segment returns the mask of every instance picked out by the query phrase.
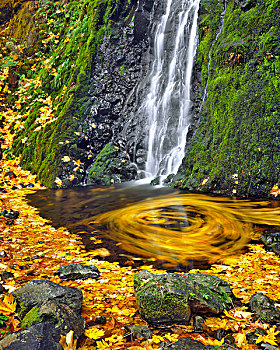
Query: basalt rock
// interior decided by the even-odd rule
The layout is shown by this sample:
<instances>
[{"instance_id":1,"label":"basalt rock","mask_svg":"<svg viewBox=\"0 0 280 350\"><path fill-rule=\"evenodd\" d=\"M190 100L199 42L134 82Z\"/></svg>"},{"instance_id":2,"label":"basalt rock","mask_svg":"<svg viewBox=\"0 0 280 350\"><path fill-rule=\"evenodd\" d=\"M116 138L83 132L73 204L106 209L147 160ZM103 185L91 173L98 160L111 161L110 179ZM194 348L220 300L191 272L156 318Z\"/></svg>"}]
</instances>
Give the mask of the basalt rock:
<instances>
[{"instance_id":1,"label":"basalt rock","mask_svg":"<svg viewBox=\"0 0 280 350\"><path fill-rule=\"evenodd\" d=\"M82 291L76 288L71 287L67 287L61 286L53 282L46 280L35 280L28 283L23 287L16 290L12 293L16 299L20 308L19 313L23 318L32 308L45 300L52 300L64 304L68 305L75 313L80 314L81 310L82 303L83 297Z\"/></svg>"},{"instance_id":2,"label":"basalt rock","mask_svg":"<svg viewBox=\"0 0 280 350\"><path fill-rule=\"evenodd\" d=\"M46 300L41 303L33 307L25 316L22 321L21 325L22 329L25 329L36 324L43 323L53 323L56 328L60 330L60 334L66 335L69 331L74 330L74 339L78 339L84 334L85 321L82 317L74 312L69 306L55 301L50 300Z\"/></svg>"},{"instance_id":3,"label":"basalt rock","mask_svg":"<svg viewBox=\"0 0 280 350\"><path fill-rule=\"evenodd\" d=\"M262 293L260 292L251 297L250 301L249 306L252 312L254 313L253 318L255 320L259 319L264 322L267 323L273 324L278 323L280 322L280 313L276 308L273 301L268 297Z\"/></svg>"},{"instance_id":4,"label":"basalt rock","mask_svg":"<svg viewBox=\"0 0 280 350\"><path fill-rule=\"evenodd\" d=\"M159 325L160 324L188 323L192 315L219 314L232 306L234 297L228 283L214 276L198 274L189 274L185 276L171 273L161 274L155 275L147 271L142 271L134 276L134 288L136 300L141 317L151 324Z\"/></svg>"},{"instance_id":5,"label":"basalt rock","mask_svg":"<svg viewBox=\"0 0 280 350\"><path fill-rule=\"evenodd\" d=\"M30 327L24 330L10 334L3 338L0 342L0 349L11 350L63 350L62 346L59 343L60 337L59 330L55 328L54 324L50 323L42 323Z\"/></svg>"},{"instance_id":6,"label":"basalt rock","mask_svg":"<svg viewBox=\"0 0 280 350\"><path fill-rule=\"evenodd\" d=\"M280 254L280 234L272 234L266 233L268 234L264 234L261 236L261 240L262 242L268 250L272 251L279 256Z\"/></svg>"},{"instance_id":7,"label":"basalt rock","mask_svg":"<svg viewBox=\"0 0 280 350\"><path fill-rule=\"evenodd\" d=\"M97 267L95 266L83 266L79 264L72 263L68 265L60 267L58 271L54 273L54 275L58 275L61 279L65 280L86 279L90 278L95 279L99 277L100 273Z\"/></svg>"}]
</instances>

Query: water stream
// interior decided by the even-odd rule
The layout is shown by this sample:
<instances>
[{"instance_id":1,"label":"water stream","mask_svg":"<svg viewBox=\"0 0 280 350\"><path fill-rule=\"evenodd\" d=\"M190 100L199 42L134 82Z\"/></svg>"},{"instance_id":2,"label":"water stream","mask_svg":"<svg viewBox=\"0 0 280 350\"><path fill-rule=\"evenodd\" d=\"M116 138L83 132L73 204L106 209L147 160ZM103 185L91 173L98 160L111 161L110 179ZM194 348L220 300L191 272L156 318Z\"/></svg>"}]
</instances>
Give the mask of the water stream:
<instances>
[{"instance_id":1,"label":"water stream","mask_svg":"<svg viewBox=\"0 0 280 350\"><path fill-rule=\"evenodd\" d=\"M145 172L146 177L164 176L172 173L176 173L184 156L187 132L190 123L191 91L191 82L193 63L197 45L197 23L199 6L200 0L167 0L166 9L156 30L155 34L153 52L154 50L154 61L148 81L149 89L148 93L139 111L147 118L148 130L148 148Z\"/></svg>"}]
</instances>

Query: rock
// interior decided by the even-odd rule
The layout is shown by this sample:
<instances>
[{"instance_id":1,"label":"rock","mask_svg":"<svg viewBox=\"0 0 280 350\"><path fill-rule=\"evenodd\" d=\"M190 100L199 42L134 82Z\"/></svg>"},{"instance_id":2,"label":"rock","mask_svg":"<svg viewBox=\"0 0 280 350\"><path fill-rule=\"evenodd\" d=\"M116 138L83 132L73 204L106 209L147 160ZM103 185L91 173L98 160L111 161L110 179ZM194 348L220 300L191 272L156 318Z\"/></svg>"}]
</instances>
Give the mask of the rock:
<instances>
[{"instance_id":1,"label":"rock","mask_svg":"<svg viewBox=\"0 0 280 350\"><path fill-rule=\"evenodd\" d=\"M6 271L2 271L0 275L1 279L1 280L5 280L13 277L14 276L13 273Z\"/></svg>"},{"instance_id":2,"label":"rock","mask_svg":"<svg viewBox=\"0 0 280 350\"><path fill-rule=\"evenodd\" d=\"M18 218L19 216L19 212L15 210L15 211L11 209L12 210L6 211L8 210L4 210L0 212L0 216L4 216L6 219L10 220L14 220Z\"/></svg>"},{"instance_id":3,"label":"rock","mask_svg":"<svg viewBox=\"0 0 280 350\"><path fill-rule=\"evenodd\" d=\"M60 337L59 330L55 328L54 324L50 323L42 323L29 327L28 329L11 334L10 334L3 338L0 342L0 350L4 349L7 350L63 350L61 345L59 343Z\"/></svg>"},{"instance_id":4,"label":"rock","mask_svg":"<svg viewBox=\"0 0 280 350\"><path fill-rule=\"evenodd\" d=\"M204 329L203 330L204 319L200 316L195 316L194 319L194 328L195 332L200 333L202 333Z\"/></svg>"},{"instance_id":5,"label":"rock","mask_svg":"<svg viewBox=\"0 0 280 350\"><path fill-rule=\"evenodd\" d=\"M251 297L250 301L249 306L251 310L254 313L253 318L255 322L258 319L266 323L274 324L280 322L280 315L279 311L275 308L274 303L271 299L263 294L263 293L260 292Z\"/></svg>"},{"instance_id":6,"label":"rock","mask_svg":"<svg viewBox=\"0 0 280 350\"><path fill-rule=\"evenodd\" d=\"M176 342L175 343L161 346L162 350L209 350L207 349L223 350L230 349L230 348L225 345L225 347L223 346L206 346L202 343L189 337L187 338L182 337ZM235 349L236 348L231 348L231 349Z\"/></svg>"},{"instance_id":7,"label":"rock","mask_svg":"<svg viewBox=\"0 0 280 350\"><path fill-rule=\"evenodd\" d=\"M262 242L268 250L273 251L276 255L280 256L280 234L272 234L266 233L268 234L264 234L261 236L261 240Z\"/></svg>"},{"instance_id":8,"label":"rock","mask_svg":"<svg viewBox=\"0 0 280 350\"><path fill-rule=\"evenodd\" d=\"M218 314L229 308L232 304L233 295L229 286L226 282L214 276L198 274L189 274L185 276L172 273L168 273L155 275L147 271L142 271L134 276L134 288L136 300L141 317L151 324L165 324L182 323L186 324L189 322L191 315L204 314Z\"/></svg>"},{"instance_id":9,"label":"rock","mask_svg":"<svg viewBox=\"0 0 280 350\"><path fill-rule=\"evenodd\" d=\"M7 253L3 250L1 250L0 253L0 258L6 258L7 257Z\"/></svg>"},{"instance_id":10,"label":"rock","mask_svg":"<svg viewBox=\"0 0 280 350\"><path fill-rule=\"evenodd\" d=\"M58 271L54 273L54 274L59 276L61 279L66 280L85 279L90 278L95 279L99 277L100 273L97 267L95 266L83 266L79 264L72 263L68 265L60 267Z\"/></svg>"},{"instance_id":11,"label":"rock","mask_svg":"<svg viewBox=\"0 0 280 350\"><path fill-rule=\"evenodd\" d=\"M56 328L60 329L60 334L66 335L69 331L74 330L74 339L78 339L84 334L85 320L81 316L76 314L69 306L52 300L46 300L41 303L33 307L25 316L22 321L21 325L22 329L25 329L36 324L41 323L53 323Z\"/></svg>"},{"instance_id":12,"label":"rock","mask_svg":"<svg viewBox=\"0 0 280 350\"><path fill-rule=\"evenodd\" d=\"M127 341L132 341L139 338L150 339L153 337L153 333L152 332L147 325L128 325L130 326L125 326L125 329L130 333L125 334L125 337L130 340Z\"/></svg>"},{"instance_id":13,"label":"rock","mask_svg":"<svg viewBox=\"0 0 280 350\"><path fill-rule=\"evenodd\" d=\"M95 320L94 323L96 324L100 324L105 325L107 321L106 317L104 315L100 315L102 316L98 316Z\"/></svg>"},{"instance_id":14,"label":"rock","mask_svg":"<svg viewBox=\"0 0 280 350\"><path fill-rule=\"evenodd\" d=\"M32 308L40 303L45 300L51 300L68 305L72 310L80 315L82 303L83 298L82 291L76 288L70 287L64 287L57 284L53 282L46 280L35 280L28 283L23 287L16 290L12 293L17 300L18 304L20 307L20 314L23 318Z\"/></svg>"},{"instance_id":15,"label":"rock","mask_svg":"<svg viewBox=\"0 0 280 350\"><path fill-rule=\"evenodd\" d=\"M16 174L12 171L9 171L5 173L4 176L5 177L9 177L7 178L13 179L17 178Z\"/></svg>"}]
</instances>

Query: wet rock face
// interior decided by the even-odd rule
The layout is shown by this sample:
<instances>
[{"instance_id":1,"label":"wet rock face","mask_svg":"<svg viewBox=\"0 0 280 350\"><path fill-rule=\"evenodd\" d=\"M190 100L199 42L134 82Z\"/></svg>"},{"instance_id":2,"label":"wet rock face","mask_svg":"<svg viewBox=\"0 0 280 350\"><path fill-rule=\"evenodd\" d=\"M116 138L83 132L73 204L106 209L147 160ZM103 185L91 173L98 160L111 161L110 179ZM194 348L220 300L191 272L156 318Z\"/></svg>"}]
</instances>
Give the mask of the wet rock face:
<instances>
[{"instance_id":1,"label":"wet rock face","mask_svg":"<svg viewBox=\"0 0 280 350\"><path fill-rule=\"evenodd\" d=\"M135 128L138 122L133 119L133 111L137 105L136 101L137 99L136 89L137 85L145 73L147 64L145 61L146 54L148 47L148 37L153 0L145 1L140 0L138 6L133 7L129 17L124 26L116 25L112 29L110 35L105 37L99 51L92 65L93 69L91 75L90 88L83 104L84 123L81 131L85 136L77 146L90 153L94 156L88 161L88 166L94 160L108 142L112 142L129 154L130 162L134 162L135 151L133 147L135 140ZM133 174L133 179L137 175Z\"/></svg>"},{"instance_id":2,"label":"wet rock face","mask_svg":"<svg viewBox=\"0 0 280 350\"><path fill-rule=\"evenodd\" d=\"M213 276L199 274L190 274L183 276L171 273L161 274L155 275L147 271L142 271L134 276L134 287L136 300L141 317L151 324L159 325L157 324L188 323L192 315L214 314L218 314L231 307L234 296L227 282Z\"/></svg>"}]
</instances>

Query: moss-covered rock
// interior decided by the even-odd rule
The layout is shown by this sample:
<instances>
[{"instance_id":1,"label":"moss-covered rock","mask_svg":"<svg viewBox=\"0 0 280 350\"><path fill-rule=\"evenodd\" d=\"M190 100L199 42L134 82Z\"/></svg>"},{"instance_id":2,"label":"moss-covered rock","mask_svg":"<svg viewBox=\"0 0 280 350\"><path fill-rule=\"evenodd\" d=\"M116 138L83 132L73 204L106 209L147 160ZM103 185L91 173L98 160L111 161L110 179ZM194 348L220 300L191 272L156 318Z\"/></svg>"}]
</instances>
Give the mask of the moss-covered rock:
<instances>
[{"instance_id":1,"label":"moss-covered rock","mask_svg":"<svg viewBox=\"0 0 280 350\"><path fill-rule=\"evenodd\" d=\"M207 97L199 125L188 146L188 151L184 160L185 178L177 184L182 188L186 188L189 180L197 182L196 189L245 196L260 196L267 197L271 188L280 180L280 156L279 152L280 140L279 136L280 126L279 122L280 118L280 60L279 56L280 48L279 40L280 30L278 21L279 7L279 0L273 0L241 2L232 0L228 1L221 33L216 41L216 36L219 29L219 20L222 11L221 4L215 0L202 1L199 30L199 42L197 64L202 76L202 92L206 85L209 73ZM211 49L211 63L208 71L209 52Z\"/></svg>"},{"instance_id":2,"label":"moss-covered rock","mask_svg":"<svg viewBox=\"0 0 280 350\"><path fill-rule=\"evenodd\" d=\"M214 276L198 274L189 274L185 276L171 273L161 274L155 275L147 271L142 271L134 276L134 287L136 300L141 317L151 324L161 324L188 323L190 319L191 315L204 314L218 314L231 307L233 302L233 295L229 286L226 282Z\"/></svg>"},{"instance_id":3,"label":"moss-covered rock","mask_svg":"<svg viewBox=\"0 0 280 350\"><path fill-rule=\"evenodd\" d=\"M98 156L96 160L90 170L88 176L88 184L109 185L112 183L119 183L124 181L128 181L134 178L138 169L130 162L128 154L124 151L121 151L120 148L109 143L103 149Z\"/></svg>"}]
</instances>

